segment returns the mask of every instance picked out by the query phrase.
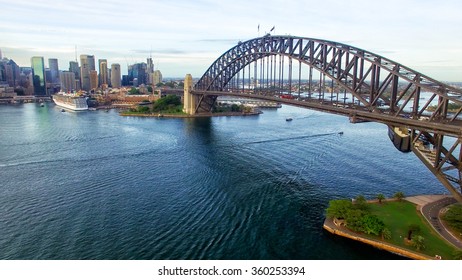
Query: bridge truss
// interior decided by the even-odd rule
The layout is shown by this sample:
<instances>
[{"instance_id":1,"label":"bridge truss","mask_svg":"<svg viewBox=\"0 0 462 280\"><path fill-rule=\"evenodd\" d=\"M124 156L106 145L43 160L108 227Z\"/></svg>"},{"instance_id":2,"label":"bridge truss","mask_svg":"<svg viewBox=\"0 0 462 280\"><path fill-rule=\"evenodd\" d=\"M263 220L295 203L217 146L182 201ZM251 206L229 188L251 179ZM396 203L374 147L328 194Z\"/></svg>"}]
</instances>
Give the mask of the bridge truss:
<instances>
[{"instance_id":1,"label":"bridge truss","mask_svg":"<svg viewBox=\"0 0 462 280\"><path fill-rule=\"evenodd\" d=\"M350 116L351 120L366 120L380 122L388 125L394 137L409 139L409 149L398 147L403 151L413 151L417 156L442 183L456 199L462 202L462 122L459 118L462 112L462 90L433 79L398 63L373 53L341 43L317 39L288 36L266 36L239 43L217 59L194 86L193 92L197 97L195 113L211 112L218 95L233 95L272 100L318 110Z\"/></svg>"}]
</instances>

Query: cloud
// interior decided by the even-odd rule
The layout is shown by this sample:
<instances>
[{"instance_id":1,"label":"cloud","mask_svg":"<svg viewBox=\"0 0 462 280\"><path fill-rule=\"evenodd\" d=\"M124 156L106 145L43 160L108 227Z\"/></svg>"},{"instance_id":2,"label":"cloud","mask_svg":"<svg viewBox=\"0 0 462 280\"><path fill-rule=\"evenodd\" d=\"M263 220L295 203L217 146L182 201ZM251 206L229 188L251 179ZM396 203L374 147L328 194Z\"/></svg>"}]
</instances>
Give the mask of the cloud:
<instances>
[{"instance_id":1,"label":"cloud","mask_svg":"<svg viewBox=\"0 0 462 280\"><path fill-rule=\"evenodd\" d=\"M221 54L241 41L258 37L257 27L260 23L260 35L276 26L275 34L290 34L297 36L317 38L341 42L385 56L392 55L391 59L404 64L417 65L443 65L441 61L454 60L451 65L462 65L462 49L456 47L462 45L462 39L459 35L462 18L456 14L462 9L462 1L449 0L438 3L427 0L389 0L385 6L380 1L356 0L349 1L331 0L318 1L308 0L302 3L297 0L262 0L248 1L242 0L224 1L202 0L195 1L183 0L132 0L128 3L122 0L80 1L62 0L58 1L46 0L29 1L25 0L0 0L2 15L0 19L0 48L12 58L30 64L30 54L53 57L58 56L64 60L73 60L75 45L80 53L92 54L115 62L118 57L132 57L144 61L151 52L157 58L168 59L168 63L174 63L179 76L183 76L181 63L186 61L191 68L194 63L192 58L197 57L197 69L207 68L203 61L218 58ZM437 68L444 78L444 69ZM13 57L14 53L25 57Z\"/></svg>"}]
</instances>

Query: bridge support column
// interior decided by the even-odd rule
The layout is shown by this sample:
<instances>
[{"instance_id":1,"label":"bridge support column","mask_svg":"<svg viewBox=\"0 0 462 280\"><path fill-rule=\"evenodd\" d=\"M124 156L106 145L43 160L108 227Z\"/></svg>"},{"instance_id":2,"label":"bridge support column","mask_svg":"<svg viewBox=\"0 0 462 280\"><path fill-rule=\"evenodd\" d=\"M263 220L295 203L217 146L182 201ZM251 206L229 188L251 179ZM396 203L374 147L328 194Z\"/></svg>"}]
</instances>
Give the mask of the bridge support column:
<instances>
[{"instance_id":1,"label":"bridge support column","mask_svg":"<svg viewBox=\"0 0 462 280\"><path fill-rule=\"evenodd\" d=\"M195 114L196 104L196 97L191 93L193 88L193 82L191 74L187 74L185 77L184 84L184 96L183 100L184 104L183 109L184 112L191 115Z\"/></svg>"}]
</instances>

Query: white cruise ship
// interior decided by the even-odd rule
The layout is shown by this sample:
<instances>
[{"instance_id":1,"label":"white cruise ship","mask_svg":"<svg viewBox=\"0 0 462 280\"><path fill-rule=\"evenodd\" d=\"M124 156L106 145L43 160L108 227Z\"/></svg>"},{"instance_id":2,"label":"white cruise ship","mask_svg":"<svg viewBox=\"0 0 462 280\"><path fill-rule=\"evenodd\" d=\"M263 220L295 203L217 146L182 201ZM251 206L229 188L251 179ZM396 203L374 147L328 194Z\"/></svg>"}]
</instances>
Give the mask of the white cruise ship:
<instances>
[{"instance_id":1,"label":"white cruise ship","mask_svg":"<svg viewBox=\"0 0 462 280\"><path fill-rule=\"evenodd\" d=\"M70 93L60 92L51 96L55 104L59 106L70 110L77 111L81 111L88 110L88 107L87 102L85 97L77 95L73 93Z\"/></svg>"}]
</instances>

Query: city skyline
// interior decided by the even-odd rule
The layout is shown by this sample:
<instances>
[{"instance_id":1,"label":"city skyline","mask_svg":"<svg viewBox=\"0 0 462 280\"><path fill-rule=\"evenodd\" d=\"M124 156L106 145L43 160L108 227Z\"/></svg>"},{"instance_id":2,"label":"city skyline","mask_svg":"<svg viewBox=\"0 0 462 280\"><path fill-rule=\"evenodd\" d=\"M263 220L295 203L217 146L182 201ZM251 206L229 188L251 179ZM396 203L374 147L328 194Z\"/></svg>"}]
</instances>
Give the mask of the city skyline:
<instances>
[{"instance_id":1,"label":"city skyline","mask_svg":"<svg viewBox=\"0 0 462 280\"><path fill-rule=\"evenodd\" d=\"M123 1L76 2L62 1L58 3L44 0L31 3L23 0L13 2L0 0L1 12L0 22L1 48L3 56L12 59L20 66L30 66L31 56L42 56L46 59L58 58L60 71L68 69L69 61L75 61L77 48L77 56L84 54L92 55L97 59L106 59L108 64L120 64L122 74L127 73L128 65L145 61L152 55L154 65L167 77L183 77L190 72L194 78L199 78L221 54L236 45L238 41L243 41L263 35L274 27L273 35L290 35L325 39L344 43L376 53L416 70L440 81L462 81L462 40L458 34L462 21L458 13L462 7L462 3L454 0L444 0L439 2L410 0L390 0L387 5L363 0L350 1L346 3L335 0L327 0L320 3L312 1L263 1L245 2L240 0L220 2L208 1L132 1L128 7Z\"/></svg>"}]
</instances>

